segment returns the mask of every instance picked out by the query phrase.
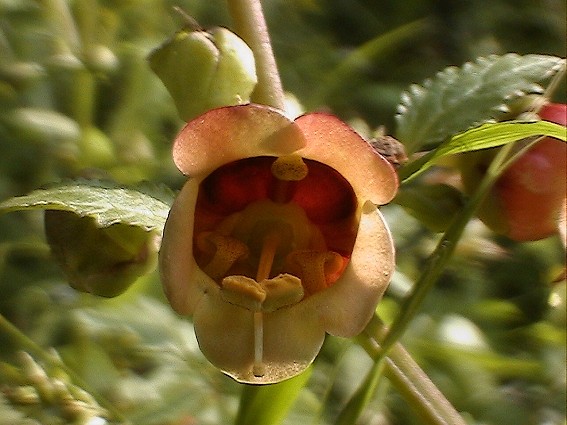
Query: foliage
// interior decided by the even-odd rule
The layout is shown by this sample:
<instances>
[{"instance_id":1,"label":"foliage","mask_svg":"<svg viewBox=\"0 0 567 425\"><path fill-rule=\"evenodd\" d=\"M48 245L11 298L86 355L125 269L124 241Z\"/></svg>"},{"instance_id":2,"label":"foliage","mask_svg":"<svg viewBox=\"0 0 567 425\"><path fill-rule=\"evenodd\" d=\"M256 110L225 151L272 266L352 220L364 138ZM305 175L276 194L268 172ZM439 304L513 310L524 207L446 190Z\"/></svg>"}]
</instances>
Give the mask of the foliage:
<instances>
[{"instance_id":1,"label":"foliage","mask_svg":"<svg viewBox=\"0 0 567 425\"><path fill-rule=\"evenodd\" d=\"M309 373L263 390L240 386L217 371L200 355L190 321L177 317L165 302L155 269L143 275L122 296L109 300L74 291L50 255L43 233L43 210L62 210L94 219L99 230L122 223L160 234L176 190L185 180L170 163L171 141L182 124L171 97L148 65L147 55L186 23L172 11L173 1L163 0L130 1L0 0L0 213L0 240L0 424L80 424L129 423L147 425L243 423L295 423L421 424L419 402L393 385L403 380L382 364L374 343L392 344L394 356L400 341L469 424L563 424L565 419L565 308L564 251L557 237L522 244L494 235L473 218L475 198L462 195L452 161L459 152L505 145L530 136L551 135L565 140L565 131L558 126L511 115L520 100L542 93L564 103L564 58L565 42L564 1L386 2L331 0L265 2L265 10L285 89L306 109L329 108L370 138L380 124L404 142L409 153L429 148L425 156L414 157L397 171L403 183L397 199L382 209L397 244L397 269L385 299L378 307L378 315L396 331L394 339L375 334L353 341L329 337ZM214 1L175 2L204 26L231 25L227 12ZM419 286L428 272L436 278Z\"/></svg>"}]
</instances>

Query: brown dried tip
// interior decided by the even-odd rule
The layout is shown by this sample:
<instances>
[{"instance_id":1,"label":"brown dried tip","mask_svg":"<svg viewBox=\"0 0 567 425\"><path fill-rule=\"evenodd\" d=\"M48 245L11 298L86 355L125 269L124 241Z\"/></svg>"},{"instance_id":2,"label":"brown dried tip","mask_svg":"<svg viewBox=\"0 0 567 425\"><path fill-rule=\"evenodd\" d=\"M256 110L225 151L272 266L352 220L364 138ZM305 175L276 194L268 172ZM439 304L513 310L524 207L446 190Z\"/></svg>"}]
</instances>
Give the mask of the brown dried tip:
<instances>
[{"instance_id":1,"label":"brown dried tip","mask_svg":"<svg viewBox=\"0 0 567 425\"><path fill-rule=\"evenodd\" d=\"M404 145L396 139L391 136L386 135L382 135L369 140L369 143L376 151L387 159L396 169L403 165L408 159Z\"/></svg>"}]
</instances>

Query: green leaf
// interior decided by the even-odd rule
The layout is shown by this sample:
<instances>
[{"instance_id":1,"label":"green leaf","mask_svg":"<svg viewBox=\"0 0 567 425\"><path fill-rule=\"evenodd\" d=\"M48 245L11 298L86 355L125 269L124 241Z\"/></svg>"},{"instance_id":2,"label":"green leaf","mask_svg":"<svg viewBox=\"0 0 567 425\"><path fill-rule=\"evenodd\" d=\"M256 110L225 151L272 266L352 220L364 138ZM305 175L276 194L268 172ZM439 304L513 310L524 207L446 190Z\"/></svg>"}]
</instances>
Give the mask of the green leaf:
<instances>
[{"instance_id":1,"label":"green leaf","mask_svg":"<svg viewBox=\"0 0 567 425\"><path fill-rule=\"evenodd\" d=\"M118 223L126 224L143 228L148 231L155 230L161 232L166 221L173 198L172 192L168 188L146 185L142 185L135 188L125 188L112 183L96 181L81 180L79 181L58 183L45 188L33 191L26 195L12 198L0 203L0 213L22 210L37 210L35 209L70 211L82 217L93 217L98 227L106 227Z\"/></svg>"},{"instance_id":2,"label":"green leaf","mask_svg":"<svg viewBox=\"0 0 567 425\"><path fill-rule=\"evenodd\" d=\"M409 214L416 218L429 229L435 232L440 232L445 231L453 219L454 216L460 212L464 202L462 193L454 187L446 184L426 184L424 185L403 185L392 202L402 206Z\"/></svg>"},{"instance_id":3,"label":"green leaf","mask_svg":"<svg viewBox=\"0 0 567 425\"><path fill-rule=\"evenodd\" d=\"M442 156L495 147L501 146L505 144L525 138L537 136L550 136L565 141L567 132L565 127L557 124L545 121L528 122L524 121L510 121L499 123L487 123L454 136L445 144L438 149L434 157L436 159Z\"/></svg>"},{"instance_id":4,"label":"green leaf","mask_svg":"<svg viewBox=\"0 0 567 425\"><path fill-rule=\"evenodd\" d=\"M486 123L454 136L436 149L407 165L399 171L400 179L406 181L417 176L433 165L436 161L445 156L501 146L513 142L526 138L537 136L550 136L563 141L567 139L565 127L557 124L545 121L528 122L524 121L511 121L498 123Z\"/></svg>"},{"instance_id":5,"label":"green leaf","mask_svg":"<svg viewBox=\"0 0 567 425\"><path fill-rule=\"evenodd\" d=\"M250 424L259 425L273 425L280 424L293 404L302 388L305 386L312 372L311 366L302 373L290 379L276 384L260 386L245 386L242 393L238 415L235 424L238 425L246 425Z\"/></svg>"},{"instance_id":6,"label":"green leaf","mask_svg":"<svg viewBox=\"0 0 567 425\"><path fill-rule=\"evenodd\" d=\"M407 92L403 94L397 117L397 125L396 138L403 143L410 154L424 147L437 144L456 133L464 131L471 127L498 117L511 101L526 94L543 93L543 89L540 84L565 68L565 59L551 56L506 54L502 56L491 56L487 58L479 58L476 62L466 63L460 68L450 67L439 73L435 78L427 80L421 85L412 85Z\"/></svg>"}]
</instances>

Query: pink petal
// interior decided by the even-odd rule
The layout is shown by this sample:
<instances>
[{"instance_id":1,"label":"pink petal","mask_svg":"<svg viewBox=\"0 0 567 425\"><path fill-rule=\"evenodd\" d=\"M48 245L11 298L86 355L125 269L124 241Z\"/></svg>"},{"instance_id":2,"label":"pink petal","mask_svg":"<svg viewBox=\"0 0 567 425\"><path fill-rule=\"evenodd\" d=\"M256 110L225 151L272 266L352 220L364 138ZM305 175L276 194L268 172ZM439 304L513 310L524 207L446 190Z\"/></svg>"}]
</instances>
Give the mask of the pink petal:
<instances>
[{"instance_id":1,"label":"pink petal","mask_svg":"<svg viewBox=\"0 0 567 425\"><path fill-rule=\"evenodd\" d=\"M305 140L295 124L278 111L263 105L248 104L220 108L211 110L189 122L181 131L174 142L173 151L173 158L176 165L184 174L191 176L206 175L221 166L238 159L265 155L278 156L292 153L305 145Z\"/></svg>"},{"instance_id":2,"label":"pink petal","mask_svg":"<svg viewBox=\"0 0 567 425\"><path fill-rule=\"evenodd\" d=\"M315 304L311 307L317 311L326 330L329 334L345 337L351 337L360 333L364 328L374 313L375 308L386 289L395 268L394 249L393 240L380 212L371 202L367 202L363 205L358 234L350 261L343 274L331 287L324 291L320 292L305 300L301 304Z\"/></svg>"},{"instance_id":3,"label":"pink petal","mask_svg":"<svg viewBox=\"0 0 567 425\"><path fill-rule=\"evenodd\" d=\"M321 162L333 168L349 181L359 199L367 199L378 205L383 205L392 200L396 193L398 185L397 175L389 162L379 154L350 127L333 115L318 113L310 113L300 117L295 121L308 144L297 153L306 158Z\"/></svg>"},{"instance_id":4,"label":"pink petal","mask_svg":"<svg viewBox=\"0 0 567 425\"><path fill-rule=\"evenodd\" d=\"M162 284L167 298L173 309L180 314L187 315L192 313L206 290L212 286L218 285L198 267L193 257L193 218L195 210L196 200L200 181L196 179L189 179L178 195L170 211L165 227L159 255L159 266Z\"/></svg>"}]
</instances>

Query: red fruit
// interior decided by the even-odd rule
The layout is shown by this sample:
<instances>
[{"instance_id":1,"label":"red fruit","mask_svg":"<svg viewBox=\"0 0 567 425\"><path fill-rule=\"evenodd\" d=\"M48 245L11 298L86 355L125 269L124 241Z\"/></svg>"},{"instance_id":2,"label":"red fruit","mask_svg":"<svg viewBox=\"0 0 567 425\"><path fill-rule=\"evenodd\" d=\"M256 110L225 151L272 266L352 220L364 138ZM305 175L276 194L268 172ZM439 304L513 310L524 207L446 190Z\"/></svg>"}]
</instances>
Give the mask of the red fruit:
<instances>
[{"instance_id":1,"label":"red fruit","mask_svg":"<svg viewBox=\"0 0 567 425\"><path fill-rule=\"evenodd\" d=\"M536 144L513 163L498 180L490 193L479 208L478 216L491 229L516 241L526 241L542 239L557 233L559 214L566 200L567 144L551 137L547 137ZM474 190L486 168L487 152L480 152L473 156L467 156L463 169L463 181L467 190ZM541 119L564 125L567 123L567 105L548 103L540 110Z\"/></svg>"}]
</instances>

